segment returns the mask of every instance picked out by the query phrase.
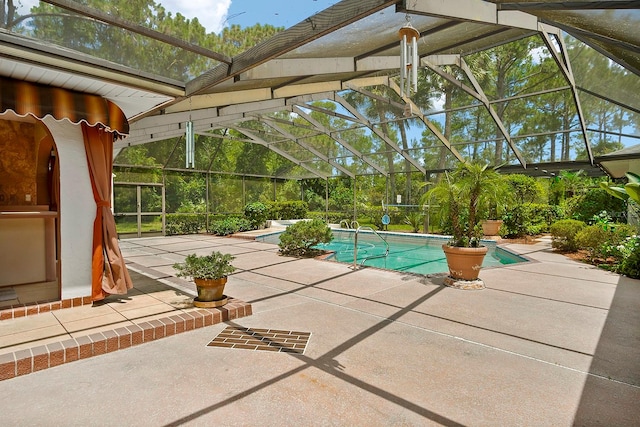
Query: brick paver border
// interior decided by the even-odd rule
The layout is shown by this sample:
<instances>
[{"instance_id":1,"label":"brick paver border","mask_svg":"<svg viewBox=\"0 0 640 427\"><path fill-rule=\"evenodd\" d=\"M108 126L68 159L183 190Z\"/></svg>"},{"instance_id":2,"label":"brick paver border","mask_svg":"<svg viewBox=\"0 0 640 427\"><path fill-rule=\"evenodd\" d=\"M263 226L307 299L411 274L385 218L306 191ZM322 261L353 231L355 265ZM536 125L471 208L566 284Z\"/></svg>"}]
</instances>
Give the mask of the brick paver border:
<instances>
[{"instance_id":1,"label":"brick paver border","mask_svg":"<svg viewBox=\"0 0 640 427\"><path fill-rule=\"evenodd\" d=\"M26 304L14 305L0 309L0 321L35 315L51 311L93 304L91 296L81 297L52 301L38 302L30 304Z\"/></svg>"},{"instance_id":2,"label":"brick paver border","mask_svg":"<svg viewBox=\"0 0 640 427\"><path fill-rule=\"evenodd\" d=\"M229 297L229 302L224 306L216 308L187 311L178 311L166 317L155 320L138 322L133 325L77 338L73 338L58 342L0 355L0 381L8 379L79 360L128 348L133 346L196 329L251 315L253 310L251 304Z\"/></svg>"}]
</instances>

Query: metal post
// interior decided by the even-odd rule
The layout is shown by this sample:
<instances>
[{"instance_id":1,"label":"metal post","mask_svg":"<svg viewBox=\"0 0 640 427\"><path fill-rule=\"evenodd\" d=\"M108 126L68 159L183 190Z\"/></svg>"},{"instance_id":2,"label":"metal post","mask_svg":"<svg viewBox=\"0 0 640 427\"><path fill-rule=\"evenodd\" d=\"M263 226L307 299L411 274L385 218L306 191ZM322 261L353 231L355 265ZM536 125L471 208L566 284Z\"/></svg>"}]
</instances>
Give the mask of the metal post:
<instances>
[{"instance_id":1,"label":"metal post","mask_svg":"<svg viewBox=\"0 0 640 427\"><path fill-rule=\"evenodd\" d=\"M165 189L164 182L161 188L162 202L162 214L161 216L162 220L162 232L163 236L166 236L166 193Z\"/></svg>"},{"instance_id":2,"label":"metal post","mask_svg":"<svg viewBox=\"0 0 640 427\"><path fill-rule=\"evenodd\" d=\"M329 178L326 178L325 183L325 220L328 224L328 218L329 200L328 179Z\"/></svg>"},{"instance_id":3,"label":"metal post","mask_svg":"<svg viewBox=\"0 0 640 427\"><path fill-rule=\"evenodd\" d=\"M210 228L209 227L209 214L210 210L209 203L209 199L210 177L210 173L208 170L206 173L206 180L205 197L205 201L206 205L205 212L206 217L205 218L205 222L206 232L208 233Z\"/></svg>"},{"instance_id":4,"label":"metal post","mask_svg":"<svg viewBox=\"0 0 640 427\"><path fill-rule=\"evenodd\" d=\"M245 177L243 174L242 179L242 206L246 205L246 186Z\"/></svg>"},{"instance_id":5,"label":"metal post","mask_svg":"<svg viewBox=\"0 0 640 427\"><path fill-rule=\"evenodd\" d=\"M356 202L356 180L357 174L353 179L353 221L357 221Z\"/></svg>"},{"instance_id":6,"label":"metal post","mask_svg":"<svg viewBox=\"0 0 640 427\"><path fill-rule=\"evenodd\" d=\"M165 189L166 187L165 172L163 168L162 173L162 230L163 236L166 236L166 191Z\"/></svg>"},{"instance_id":7,"label":"metal post","mask_svg":"<svg viewBox=\"0 0 640 427\"><path fill-rule=\"evenodd\" d=\"M141 237L141 216L142 218L141 211L141 186L137 184L136 188L137 208L137 237Z\"/></svg>"}]
</instances>

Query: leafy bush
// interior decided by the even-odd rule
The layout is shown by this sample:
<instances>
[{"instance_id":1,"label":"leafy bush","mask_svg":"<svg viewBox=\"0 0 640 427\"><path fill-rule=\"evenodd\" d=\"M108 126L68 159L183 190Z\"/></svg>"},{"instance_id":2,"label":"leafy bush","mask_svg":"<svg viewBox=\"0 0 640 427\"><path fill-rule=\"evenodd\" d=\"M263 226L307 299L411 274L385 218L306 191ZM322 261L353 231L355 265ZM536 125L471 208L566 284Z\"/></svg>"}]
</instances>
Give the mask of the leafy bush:
<instances>
[{"instance_id":1,"label":"leafy bush","mask_svg":"<svg viewBox=\"0 0 640 427\"><path fill-rule=\"evenodd\" d=\"M608 249L611 244L615 242L615 234L599 225L592 225L584 228L577 233L575 239L578 247L587 251L588 255L591 260L600 259L605 259L608 255Z\"/></svg>"},{"instance_id":2,"label":"leafy bush","mask_svg":"<svg viewBox=\"0 0 640 427\"><path fill-rule=\"evenodd\" d=\"M176 263L172 266L177 270L177 277L191 277L195 279L219 279L227 276L237 269L230 263L235 258L230 254L224 254L214 250L210 255L205 255L199 256L194 253L187 256L183 263Z\"/></svg>"},{"instance_id":3,"label":"leafy bush","mask_svg":"<svg viewBox=\"0 0 640 427\"><path fill-rule=\"evenodd\" d=\"M589 190L586 194L572 197L566 202L570 209L569 213L571 218L586 222L590 221L593 217L603 211L605 211L615 219L621 217L626 210L626 206L625 201L612 197L603 189L598 188Z\"/></svg>"},{"instance_id":4,"label":"leafy bush","mask_svg":"<svg viewBox=\"0 0 640 427\"><path fill-rule=\"evenodd\" d=\"M511 174L505 176L505 178L511 191L512 198L517 205L523 205L540 201L544 192L539 181L532 177L520 174Z\"/></svg>"},{"instance_id":5,"label":"leafy bush","mask_svg":"<svg viewBox=\"0 0 640 427\"><path fill-rule=\"evenodd\" d=\"M624 243L619 246L623 257L618 272L631 278L640 279L640 237L634 235L627 238Z\"/></svg>"},{"instance_id":6,"label":"leafy bush","mask_svg":"<svg viewBox=\"0 0 640 427\"><path fill-rule=\"evenodd\" d=\"M523 205L517 205L508 210L502 217L504 234L508 237L522 237L526 235L536 235L548 231L551 224L561 218L562 211L556 206L544 204L525 204Z\"/></svg>"},{"instance_id":7,"label":"leafy bush","mask_svg":"<svg viewBox=\"0 0 640 427\"><path fill-rule=\"evenodd\" d=\"M316 219L305 221L300 221L291 225L284 231L280 237L280 241L279 245L281 253L285 255L302 256L313 256L321 251L311 248L321 243L328 243L333 239L332 231L324 221Z\"/></svg>"},{"instance_id":8,"label":"leafy bush","mask_svg":"<svg viewBox=\"0 0 640 427\"><path fill-rule=\"evenodd\" d=\"M283 202L270 202L268 206L268 218L279 220L298 219L306 218L308 209L307 203L303 201L285 201Z\"/></svg>"},{"instance_id":9,"label":"leafy bush","mask_svg":"<svg viewBox=\"0 0 640 427\"><path fill-rule=\"evenodd\" d=\"M342 212L331 212L325 213L323 210L322 212L318 211L314 211L312 212L308 212L306 217L312 219L317 219L324 220L326 215L328 219L328 223L338 224L344 219L349 219L351 222L351 216L346 214Z\"/></svg>"},{"instance_id":10,"label":"leafy bush","mask_svg":"<svg viewBox=\"0 0 640 427\"><path fill-rule=\"evenodd\" d=\"M250 222L253 229L256 229L262 226L268 218L269 211L268 207L264 204L260 202L250 203L244 206L244 214L247 220Z\"/></svg>"},{"instance_id":11,"label":"leafy bush","mask_svg":"<svg viewBox=\"0 0 640 427\"><path fill-rule=\"evenodd\" d=\"M244 218L231 217L227 217L226 219L214 221L210 223L209 232L216 235L223 236L231 235L232 234L243 231L247 231L253 229L250 221Z\"/></svg>"},{"instance_id":12,"label":"leafy bush","mask_svg":"<svg viewBox=\"0 0 640 427\"><path fill-rule=\"evenodd\" d=\"M181 214L178 213L174 214L166 214L166 235L175 235L196 234L205 228L205 215L199 214Z\"/></svg>"},{"instance_id":13,"label":"leafy bush","mask_svg":"<svg viewBox=\"0 0 640 427\"><path fill-rule=\"evenodd\" d=\"M550 231L552 236L552 247L564 251L575 251L579 248L576 239L577 234L587 225L584 222L570 219L556 221L551 227Z\"/></svg>"}]
</instances>

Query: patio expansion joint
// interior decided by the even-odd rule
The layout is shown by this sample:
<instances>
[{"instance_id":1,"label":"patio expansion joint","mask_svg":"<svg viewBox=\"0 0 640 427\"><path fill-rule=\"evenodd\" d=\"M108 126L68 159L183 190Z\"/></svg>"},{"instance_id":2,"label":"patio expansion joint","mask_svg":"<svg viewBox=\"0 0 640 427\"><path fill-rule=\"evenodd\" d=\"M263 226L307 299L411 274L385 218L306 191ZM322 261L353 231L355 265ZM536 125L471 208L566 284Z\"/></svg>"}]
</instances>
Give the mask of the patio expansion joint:
<instances>
[{"instance_id":1,"label":"patio expansion joint","mask_svg":"<svg viewBox=\"0 0 640 427\"><path fill-rule=\"evenodd\" d=\"M486 289L489 290L508 293L532 298L541 299L547 301L551 301L559 303L582 307L595 309L598 310L609 311L609 308L605 307L600 307L592 305L573 302L552 298L539 296L525 293L490 287L487 286Z\"/></svg>"},{"instance_id":2,"label":"patio expansion joint","mask_svg":"<svg viewBox=\"0 0 640 427\"><path fill-rule=\"evenodd\" d=\"M252 315L252 305L229 296L229 302L222 307L207 309L199 309L187 311L177 310L159 319L145 321L144 318L127 326L101 332L97 332L76 338L68 337L60 341L44 345L38 345L25 349L0 355L0 381L13 378L75 361L124 349L177 334Z\"/></svg>"},{"instance_id":3,"label":"patio expansion joint","mask_svg":"<svg viewBox=\"0 0 640 427\"><path fill-rule=\"evenodd\" d=\"M640 390L640 385L630 383L606 376L575 368L555 362L551 362L546 360L509 350L447 333L428 328L417 326L413 324L404 322L400 320L393 320L386 317L366 312L350 307L343 307L343 308L365 314L390 322L400 324L407 327L414 328L437 335L469 344L474 345L529 360L561 369L573 372L590 377L596 378L626 386ZM553 346L562 350L574 352L587 356L593 357L594 355L561 347ZM529 340L525 338L515 337L543 345L550 345L539 341ZM426 315L455 322L453 320L427 314Z\"/></svg>"}]
</instances>

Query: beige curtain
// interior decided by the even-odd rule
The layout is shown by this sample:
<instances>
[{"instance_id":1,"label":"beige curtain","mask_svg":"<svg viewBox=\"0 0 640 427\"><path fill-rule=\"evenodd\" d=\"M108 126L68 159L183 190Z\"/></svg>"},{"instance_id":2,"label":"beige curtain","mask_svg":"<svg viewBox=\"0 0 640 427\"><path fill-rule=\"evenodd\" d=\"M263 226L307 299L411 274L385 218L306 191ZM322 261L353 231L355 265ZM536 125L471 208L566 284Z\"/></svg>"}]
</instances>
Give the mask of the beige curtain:
<instances>
[{"instance_id":1,"label":"beige curtain","mask_svg":"<svg viewBox=\"0 0 640 427\"><path fill-rule=\"evenodd\" d=\"M110 294L126 294L133 286L118 244L115 222L110 206L111 184L111 179L113 160L113 142L114 134L106 130L101 126L92 127L82 122L82 128L94 197L97 207L96 217L94 222L93 239L92 272L92 297L93 301L101 300Z\"/></svg>"}]
</instances>

